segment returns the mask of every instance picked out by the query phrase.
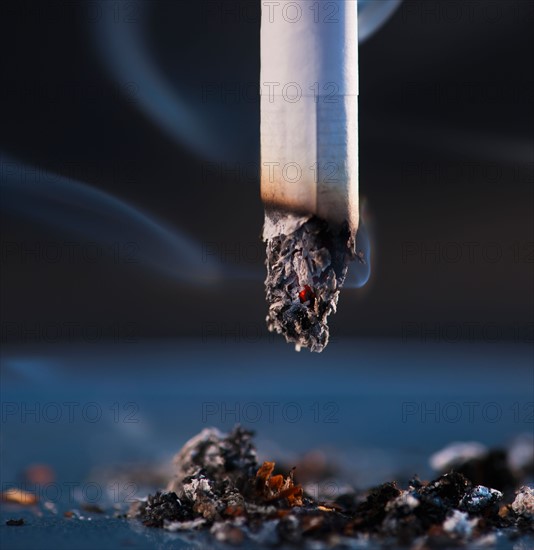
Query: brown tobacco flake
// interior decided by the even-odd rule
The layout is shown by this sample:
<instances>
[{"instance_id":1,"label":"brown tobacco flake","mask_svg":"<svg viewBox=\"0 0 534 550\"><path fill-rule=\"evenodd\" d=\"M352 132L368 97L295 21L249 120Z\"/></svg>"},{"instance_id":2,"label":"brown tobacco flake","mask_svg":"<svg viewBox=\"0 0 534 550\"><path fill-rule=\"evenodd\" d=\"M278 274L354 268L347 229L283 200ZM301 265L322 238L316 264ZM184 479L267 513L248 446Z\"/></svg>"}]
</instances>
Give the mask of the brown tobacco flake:
<instances>
[{"instance_id":1,"label":"brown tobacco flake","mask_svg":"<svg viewBox=\"0 0 534 550\"><path fill-rule=\"evenodd\" d=\"M268 480L271 476L274 470L275 464L274 462L264 462L262 466L257 470L256 477L257 479L262 481L267 482Z\"/></svg>"},{"instance_id":2,"label":"brown tobacco flake","mask_svg":"<svg viewBox=\"0 0 534 550\"><path fill-rule=\"evenodd\" d=\"M274 476L272 475L275 466L275 462L264 462L262 466L258 469L256 476L256 486L262 497L268 502L286 499L290 506L302 506L302 501L303 491L301 485L295 485L293 479L293 471L285 478L279 474Z\"/></svg>"},{"instance_id":3,"label":"brown tobacco flake","mask_svg":"<svg viewBox=\"0 0 534 550\"><path fill-rule=\"evenodd\" d=\"M268 482L268 484L270 488L273 492L278 493L280 492L284 483L284 479L282 475L276 475L271 478Z\"/></svg>"},{"instance_id":4,"label":"brown tobacco flake","mask_svg":"<svg viewBox=\"0 0 534 550\"><path fill-rule=\"evenodd\" d=\"M238 506L230 505L224 511L224 515L227 517L234 517L232 518L239 517L245 515L245 510L242 506Z\"/></svg>"},{"instance_id":5,"label":"brown tobacco flake","mask_svg":"<svg viewBox=\"0 0 534 550\"><path fill-rule=\"evenodd\" d=\"M335 511L335 508L331 507L327 507L322 505L319 505L318 508L318 510L327 512L331 512Z\"/></svg>"}]
</instances>

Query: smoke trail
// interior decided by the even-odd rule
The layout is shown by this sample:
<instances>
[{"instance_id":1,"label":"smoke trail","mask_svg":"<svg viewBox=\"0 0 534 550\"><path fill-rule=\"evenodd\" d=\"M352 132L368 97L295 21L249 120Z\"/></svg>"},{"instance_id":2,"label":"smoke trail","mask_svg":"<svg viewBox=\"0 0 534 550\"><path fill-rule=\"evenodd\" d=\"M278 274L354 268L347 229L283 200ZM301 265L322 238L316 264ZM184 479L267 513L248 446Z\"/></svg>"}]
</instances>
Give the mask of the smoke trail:
<instances>
[{"instance_id":1,"label":"smoke trail","mask_svg":"<svg viewBox=\"0 0 534 550\"><path fill-rule=\"evenodd\" d=\"M136 251L135 257L140 263L179 281L196 284L214 284L224 276L220 266L203 254L202 247L192 239L166 226L158 220L112 195L88 185L20 163L4 157L0 163L0 188L1 194L0 209L50 225L71 234L76 234L110 246L117 242L132 243Z\"/></svg>"},{"instance_id":2,"label":"smoke trail","mask_svg":"<svg viewBox=\"0 0 534 550\"><path fill-rule=\"evenodd\" d=\"M229 107L223 103L208 113L206 104L186 98L159 68L157 60L152 58L144 34L146 30L143 23L148 17L151 2L135 2L135 19L131 21L125 16L117 18L117 13L129 14L133 3L129 0L117 0L113 2L97 2L101 13L91 30L94 43L102 63L116 82L136 84L136 105L152 120L175 140L206 158L219 161L242 158L247 142L236 142L236 137L228 133L228 117L224 115ZM363 42L376 32L391 16L403 0L359 0L359 41Z\"/></svg>"},{"instance_id":3,"label":"smoke trail","mask_svg":"<svg viewBox=\"0 0 534 550\"><path fill-rule=\"evenodd\" d=\"M380 29L394 13L400 5L403 0L358 0L358 20L359 42L363 43Z\"/></svg>"},{"instance_id":4,"label":"smoke trail","mask_svg":"<svg viewBox=\"0 0 534 550\"><path fill-rule=\"evenodd\" d=\"M223 280L262 281L264 276L263 270L251 266L243 267L225 263L224 267L199 243L131 205L110 194L83 183L4 157L0 161L0 210L43 223L65 232L69 236L73 234L112 247L118 242L131 245L134 260L144 266L183 283L203 285L219 283ZM369 280L371 255L369 234L362 221L357 234L357 252L360 258L351 264L345 284L346 288L360 288Z\"/></svg>"},{"instance_id":5,"label":"smoke trail","mask_svg":"<svg viewBox=\"0 0 534 550\"><path fill-rule=\"evenodd\" d=\"M110 75L118 82L137 83L136 103L148 117L155 121L162 129L179 142L184 144L205 157L221 161L232 157L232 151L221 135L217 136L213 122L203 115L201 110L185 99L165 77L150 56L143 34L142 22L146 19L147 8L151 2L135 2L136 11L135 20L131 21L126 17L117 18L116 13L129 13L132 3L128 0L118 0L114 2L98 2L102 12L96 25L93 37L101 58Z\"/></svg>"},{"instance_id":6,"label":"smoke trail","mask_svg":"<svg viewBox=\"0 0 534 550\"><path fill-rule=\"evenodd\" d=\"M358 255L357 259L349 265L347 277L344 286L346 288L354 289L363 287L369 280L371 273L371 242L367 227L363 221L360 222L356 237L356 251Z\"/></svg>"}]
</instances>

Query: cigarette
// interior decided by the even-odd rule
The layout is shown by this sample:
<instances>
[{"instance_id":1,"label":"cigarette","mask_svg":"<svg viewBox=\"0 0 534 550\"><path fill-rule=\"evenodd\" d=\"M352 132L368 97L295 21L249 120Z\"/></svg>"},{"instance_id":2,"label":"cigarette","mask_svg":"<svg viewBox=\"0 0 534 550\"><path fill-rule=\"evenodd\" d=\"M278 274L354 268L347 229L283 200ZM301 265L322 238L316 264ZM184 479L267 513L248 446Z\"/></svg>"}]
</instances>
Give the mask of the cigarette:
<instances>
[{"instance_id":1,"label":"cigarette","mask_svg":"<svg viewBox=\"0 0 534 550\"><path fill-rule=\"evenodd\" d=\"M267 328L281 334L299 350L303 346L320 353L327 345L329 336L327 317L336 310L340 290L346 277L349 263L356 257L355 243L358 220L358 27L356 0L342 0L319 2L278 0L274 2L262 2L261 41L261 195L265 208L264 238L267 255L266 297L269 304Z\"/></svg>"}]
</instances>

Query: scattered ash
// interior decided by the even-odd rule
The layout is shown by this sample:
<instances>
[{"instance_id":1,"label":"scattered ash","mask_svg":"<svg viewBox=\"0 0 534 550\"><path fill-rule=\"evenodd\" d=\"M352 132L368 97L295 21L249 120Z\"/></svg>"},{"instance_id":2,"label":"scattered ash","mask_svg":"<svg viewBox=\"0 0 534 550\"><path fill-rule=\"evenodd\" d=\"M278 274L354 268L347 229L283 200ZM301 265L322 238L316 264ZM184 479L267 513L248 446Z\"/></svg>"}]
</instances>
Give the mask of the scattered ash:
<instances>
[{"instance_id":1,"label":"scattered ash","mask_svg":"<svg viewBox=\"0 0 534 550\"><path fill-rule=\"evenodd\" d=\"M25 524L24 519L20 518L22 519L10 519L5 522L6 525L9 526L22 526Z\"/></svg>"},{"instance_id":2,"label":"scattered ash","mask_svg":"<svg viewBox=\"0 0 534 550\"><path fill-rule=\"evenodd\" d=\"M512 497L516 488L520 485L522 479L532 477L534 470L534 438L524 435L513 442L509 449L489 449L477 442L453 443L433 455L430 459L431 466L437 471L443 473L452 469L462 474L469 479L476 485L489 486L504 493L505 497Z\"/></svg>"},{"instance_id":3,"label":"scattered ash","mask_svg":"<svg viewBox=\"0 0 534 550\"><path fill-rule=\"evenodd\" d=\"M337 232L332 231L326 222L316 217L311 217L286 234L274 232L266 235L266 255L267 277L265 283L269 311L266 319L268 330L285 336L287 342L294 342L297 350L304 346L315 352L320 352L326 347L329 337L327 319L330 314L336 312L339 292L345 280L349 262L355 258L353 239L349 230L345 228Z\"/></svg>"},{"instance_id":4,"label":"scattered ash","mask_svg":"<svg viewBox=\"0 0 534 550\"><path fill-rule=\"evenodd\" d=\"M83 503L82 502L81 507L82 510L90 513L103 514L105 513L105 510L99 506L95 504L91 503Z\"/></svg>"},{"instance_id":5,"label":"scattered ash","mask_svg":"<svg viewBox=\"0 0 534 550\"><path fill-rule=\"evenodd\" d=\"M165 489L132 506L129 516L139 519L147 526L187 532L202 530L210 533L215 541L247 547L253 542L266 545L291 545L310 548L383 546L390 547L400 545L419 550L433 547L486 546L495 544L497 537L507 536L511 539L534 536L534 488L527 485L521 487L507 503L500 490L474 483L460 472L452 470L429 482L414 477L404 489L394 482L386 483L366 491L339 492L330 501L320 501L309 496L297 481L299 471L277 472L274 462L258 463L250 432L237 426L230 434L224 434L215 429L206 429L188 442L174 459L176 474Z\"/></svg>"},{"instance_id":6,"label":"scattered ash","mask_svg":"<svg viewBox=\"0 0 534 550\"><path fill-rule=\"evenodd\" d=\"M465 493L460 502L460 508L473 513L479 512L496 503L502 499L503 495L500 491L494 489L490 489L484 486L478 485Z\"/></svg>"},{"instance_id":7,"label":"scattered ash","mask_svg":"<svg viewBox=\"0 0 534 550\"><path fill-rule=\"evenodd\" d=\"M518 515L523 518L527 519L534 520L534 487L523 486L517 493L514 501L511 506L512 510Z\"/></svg>"}]
</instances>

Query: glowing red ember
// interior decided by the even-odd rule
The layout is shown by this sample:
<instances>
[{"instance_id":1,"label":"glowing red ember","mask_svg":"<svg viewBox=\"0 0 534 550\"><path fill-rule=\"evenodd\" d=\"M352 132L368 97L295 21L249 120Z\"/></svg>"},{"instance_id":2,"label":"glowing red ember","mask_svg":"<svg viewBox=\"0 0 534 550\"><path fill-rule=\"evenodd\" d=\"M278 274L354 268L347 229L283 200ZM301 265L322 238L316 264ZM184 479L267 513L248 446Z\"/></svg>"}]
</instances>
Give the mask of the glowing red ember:
<instances>
[{"instance_id":1,"label":"glowing red ember","mask_svg":"<svg viewBox=\"0 0 534 550\"><path fill-rule=\"evenodd\" d=\"M308 301L313 301L315 298L315 294L309 285L305 285L303 289L299 293L299 298L301 303L304 303Z\"/></svg>"}]
</instances>

